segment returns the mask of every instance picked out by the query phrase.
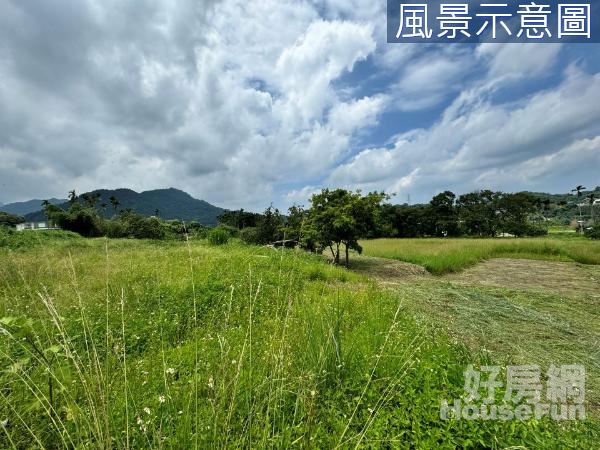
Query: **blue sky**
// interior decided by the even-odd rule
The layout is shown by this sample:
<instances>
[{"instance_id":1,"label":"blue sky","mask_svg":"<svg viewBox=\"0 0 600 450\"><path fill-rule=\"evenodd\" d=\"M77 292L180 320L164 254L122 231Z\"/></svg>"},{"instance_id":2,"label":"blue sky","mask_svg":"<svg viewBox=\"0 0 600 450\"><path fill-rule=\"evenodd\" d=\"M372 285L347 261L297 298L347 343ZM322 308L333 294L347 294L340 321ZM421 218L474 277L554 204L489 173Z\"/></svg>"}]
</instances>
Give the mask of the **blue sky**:
<instances>
[{"instance_id":1,"label":"blue sky","mask_svg":"<svg viewBox=\"0 0 600 450\"><path fill-rule=\"evenodd\" d=\"M363 0L149 1L35 0L24 2L14 0L0 4L0 202L65 196L67 191L125 187L142 190L174 186L222 207L260 210L272 203L283 209L293 203L307 204L310 194L326 186L396 193L396 201L427 201L437 192L448 189L460 193L482 188L566 192L576 185L600 186L600 44L386 44L386 3Z\"/></svg>"}]
</instances>

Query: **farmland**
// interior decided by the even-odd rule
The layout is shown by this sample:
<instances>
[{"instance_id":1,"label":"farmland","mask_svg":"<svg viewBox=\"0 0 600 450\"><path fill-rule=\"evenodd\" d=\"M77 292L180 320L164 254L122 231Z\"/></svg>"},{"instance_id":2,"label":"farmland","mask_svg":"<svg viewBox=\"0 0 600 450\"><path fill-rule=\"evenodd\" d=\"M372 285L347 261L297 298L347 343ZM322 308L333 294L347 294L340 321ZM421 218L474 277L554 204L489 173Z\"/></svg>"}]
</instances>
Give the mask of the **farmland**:
<instances>
[{"instance_id":1,"label":"farmland","mask_svg":"<svg viewBox=\"0 0 600 450\"><path fill-rule=\"evenodd\" d=\"M383 260L357 257L352 271L330 265L320 256L297 251L250 246L234 241L217 247L202 239L186 241L138 241L122 239L84 239L68 232L12 235L0 240L0 357L2 385L0 401L0 448L207 448L265 447L286 448L456 448L503 448L520 445L530 448L594 448L600 440L598 405L598 291L539 289L533 286L503 284L501 277L484 284L485 272L475 273L478 261L499 256L549 258L554 265L596 261L600 252L589 242L554 238L512 241L425 240L366 241L365 253L422 264L427 270L406 271L399 261L397 279L376 268ZM439 414L440 399L461 397L467 364L552 363L584 363L589 372L588 420L581 422L525 421L441 421ZM582 277L600 279L597 265L582 268ZM432 264L438 257L444 261L437 271Z\"/></svg>"}]
</instances>

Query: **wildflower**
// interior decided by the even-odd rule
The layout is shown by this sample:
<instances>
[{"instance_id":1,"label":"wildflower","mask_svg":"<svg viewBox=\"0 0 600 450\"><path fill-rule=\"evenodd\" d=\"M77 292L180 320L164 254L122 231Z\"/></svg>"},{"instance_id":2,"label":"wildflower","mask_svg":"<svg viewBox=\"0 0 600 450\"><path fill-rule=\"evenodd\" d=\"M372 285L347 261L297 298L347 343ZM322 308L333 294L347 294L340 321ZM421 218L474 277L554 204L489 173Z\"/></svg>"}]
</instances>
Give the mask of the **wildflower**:
<instances>
[{"instance_id":1,"label":"wildflower","mask_svg":"<svg viewBox=\"0 0 600 450\"><path fill-rule=\"evenodd\" d=\"M143 411L147 414L149 414L147 415L151 414L151 411L149 407L145 407L144 409L143 407Z\"/></svg>"},{"instance_id":2,"label":"wildflower","mask_svg":"<svg viewBox=\"0 0 600 450\"><path fill-rule=\"evenodd\" d=\"M138 424L141 431L146 432L147 430L146 424L144 422L140 417L137 417L137 424Z\"/></svg>"},{"instance_id":3,"label":"wildflower","mask_svg":"<svg viewBox=\"0 0 600 450\"><path fill-rule=\"evenodd\" d=\"M174 375L175 373L175 369L170 367L166 369L166 373L170 375Z\"/></svg>"},{"instance_id":4,"label":"wildflower","mask_svg":"<svg viewBox=\"0 0 600 450\"><path fill-rule=\"evenodd\" d=\"M208 386L210 389L214 389L214 381L212 377L210 377L208 382Z\"/></svg>"},{"instance_id":5,"label":"wildflower","mask_svg":"<svg viewBox=\"0 0 600 450\"><path fill-rule=\"evenodd\" d=\"M9 426L9 420L7 419L5 419L1 421L0 424L3 428L5 428Z\"/></svg>"},{"instance_id":6,"label":"wildflower","mask_svg":"<svg viewBox=\"0 0 600 450\"><path fill-rule=\"evenodd\" d=\"M167 398L163 395L159 395L159 398L158 396L159 403L165 403L166 399Z\"/></svg>"},{"instance_id":7,"label":"wildflower","mask_svg":"<svg viewBox=\"0 0 600 450\"><path fill-rule=\"evenodd\" d=\"M310 393L312 397L315 397L316 393L316 392L315 390L311 390Z\"/></svg>"}]
</instances>

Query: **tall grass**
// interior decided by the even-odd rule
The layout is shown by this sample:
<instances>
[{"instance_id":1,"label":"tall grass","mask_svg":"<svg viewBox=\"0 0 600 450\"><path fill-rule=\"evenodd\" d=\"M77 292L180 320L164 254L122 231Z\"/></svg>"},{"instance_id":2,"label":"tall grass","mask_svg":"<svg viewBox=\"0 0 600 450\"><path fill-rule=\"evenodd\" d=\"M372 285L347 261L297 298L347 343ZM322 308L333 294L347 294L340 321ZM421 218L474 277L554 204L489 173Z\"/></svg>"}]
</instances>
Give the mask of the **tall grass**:
<instances>
[{"instance_id":1,"label":"tall grass","mask_svg":"<svg viewBox=\"0 0 600 450\"><path fill-rule=\"evenodd\" d=\"M506 257L566 261L573 261L585 264L600 264L600 243L583 239L560 239L549 237L550 238L494 239L447 238L443 239L381 239L360 241L365 255L395 259L420 265L424 267L433 274L441 274L459 271L486 259L497 257Z\"/></svg>"},{"instance_id":2,"label":"tall grass","mask_svg":"<svg viewBox=\"0 0 600 450\"><path fill-rule=\"evenodd\" d=\"M485 448L500 448L520 444L552 449L557 441L567 447L575 442L592 443L597 435L592 423L558 427L550 422L440 422L439 399L462 395L462 373L467 363L487 362L406 310L404 296L382 291L364 277L326 264L317 256L230 244L214 247L195 242L163 244L98 239L79 244L36 245L26 250L0 249L0 382L0 448L331 448L370 447L426 448L470 445Z\"/></svg>"}]
</instances>

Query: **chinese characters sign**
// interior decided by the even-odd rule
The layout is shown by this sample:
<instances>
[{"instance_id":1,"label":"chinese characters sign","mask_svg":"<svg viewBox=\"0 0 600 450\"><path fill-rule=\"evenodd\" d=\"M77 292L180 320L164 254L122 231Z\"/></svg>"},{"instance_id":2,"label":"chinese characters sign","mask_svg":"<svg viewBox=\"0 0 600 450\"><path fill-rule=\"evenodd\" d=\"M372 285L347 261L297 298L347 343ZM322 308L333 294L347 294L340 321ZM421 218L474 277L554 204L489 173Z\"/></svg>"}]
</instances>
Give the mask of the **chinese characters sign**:
<instances>
[{"instance_id":1,"label":"chinese characters sign","mask_svg":"<svg viewBox=\"0 0 600 450\"><path fill-rule=\"evenodd\" d=\"M600 42L600 2L583 3L578 1L556 0L527 1L523 0L501 0L494 2L490 0L460 0L453 2L427 0L388 0L387 43L403 42L442 43L458 42L467 43L500 42L554 42L585 43Z\"/></svg>"},{"instance_id":2,"label":"chinese characters sign","mask_svg":"<svg viewBox=\"0 0 600 450\"><path fill-rule=\"evenodd\" d=\"M502 370L501 366L483 366L476 370L470 364L464 373L464 395L451 404L446 400L441 400L440 417L444 420L540 420L546 416L559 421L585 419L585 367L578 365L551 366L543 373L538 365L506 366L505 382L500 380Z\"/></svg>"}]
</instances>

